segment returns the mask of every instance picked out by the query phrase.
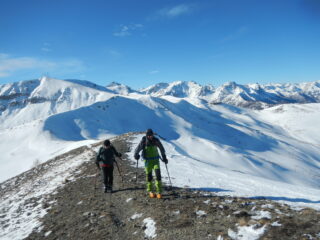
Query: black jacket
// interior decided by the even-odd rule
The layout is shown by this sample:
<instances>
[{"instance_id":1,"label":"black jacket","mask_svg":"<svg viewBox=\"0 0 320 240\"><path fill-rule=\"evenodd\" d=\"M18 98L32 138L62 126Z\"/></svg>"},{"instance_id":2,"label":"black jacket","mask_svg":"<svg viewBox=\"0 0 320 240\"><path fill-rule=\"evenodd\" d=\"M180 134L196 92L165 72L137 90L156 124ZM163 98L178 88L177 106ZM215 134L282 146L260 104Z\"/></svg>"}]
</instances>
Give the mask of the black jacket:
<instances>
[{"instance_id":1,"label":"black jacket","mask_svg":"<svg viewBox=\"0 0 320 240\"><path fill-rule=\"evenodd\" d=\"M110 147L106 148L107 147L102 147L100 148L96 158L96 164L100 164L98 163L101 162L105 164L112 165L114 165L113 164L115 160L115 156L121 157L121 154L117 152L117 150L111 145Z\"/></svg>"}]
</instances>

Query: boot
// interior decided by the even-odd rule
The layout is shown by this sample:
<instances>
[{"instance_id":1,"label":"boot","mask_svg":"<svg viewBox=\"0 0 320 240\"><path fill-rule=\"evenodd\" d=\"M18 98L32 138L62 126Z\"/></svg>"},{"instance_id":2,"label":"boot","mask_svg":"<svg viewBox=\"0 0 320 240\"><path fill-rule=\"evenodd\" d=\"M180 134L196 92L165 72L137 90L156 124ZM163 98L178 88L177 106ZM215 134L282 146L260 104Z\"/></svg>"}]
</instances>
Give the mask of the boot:
<instances>
[{"instance_id":1,"label":"boot","mask_svg":"<svg viewBox=\"0 0 320 240\"><path fill-rule=\"evenodd\" d=\"M156 196L156 194L152 192L149 192L149 197L151 198L155 198Z\"/></svg>"}]
</instances>

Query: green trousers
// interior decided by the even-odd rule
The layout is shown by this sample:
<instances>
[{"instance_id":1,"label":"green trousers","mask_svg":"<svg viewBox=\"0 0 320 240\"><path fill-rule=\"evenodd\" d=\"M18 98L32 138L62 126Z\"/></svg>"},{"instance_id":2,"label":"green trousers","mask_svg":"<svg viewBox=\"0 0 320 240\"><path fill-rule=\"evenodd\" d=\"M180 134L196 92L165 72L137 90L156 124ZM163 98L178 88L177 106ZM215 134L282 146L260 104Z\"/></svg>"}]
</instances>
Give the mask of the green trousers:
<instances>
[{"instance_id":1,"label":"green trousers","mask_svg":"<svg viewBox=\"0 0 320 240\"><path fill-rule=\"evenodd\" d=\"M146 174L147 190L149 192L154 192L155 189L156 193L161 193L162 191L161 174L160 170L160 166L159 159L154 159L150 160L145 160L145 170ZM154 171L156 177L155 184L153 184L153 175L152 177L153 172Z\"/></svg>"}]
</instances>

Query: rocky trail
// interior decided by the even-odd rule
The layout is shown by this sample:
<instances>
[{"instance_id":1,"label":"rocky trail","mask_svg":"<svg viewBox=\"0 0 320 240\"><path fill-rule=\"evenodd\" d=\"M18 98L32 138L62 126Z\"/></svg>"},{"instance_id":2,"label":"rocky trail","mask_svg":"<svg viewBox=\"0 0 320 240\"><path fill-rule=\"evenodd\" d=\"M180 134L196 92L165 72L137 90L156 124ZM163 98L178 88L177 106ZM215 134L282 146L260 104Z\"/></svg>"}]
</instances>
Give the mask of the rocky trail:
<instances>
[{"instance_id":1,"label":"rocky trail","mask_svg":"<svg viewBox=\"0 0 320 240\"><path fill-rule=\"evenodd\" d=\"M116 167L114 171L114 193L104 193L102 189L102 182L95 167L93 150L87 147L68 153L74 155L85 152L91 151L90 159L74 169L74 174L72 178L66 178L63 185L53 194L48 194L40 206L48 212L40 218L41 226L36 228L26 239L116 239L122 240L127 239L217 239L279 239L283 240L302 239L320 239L320 212L309 208L297 210L292 209L288 206L264 199L256 199L238 198L226 196L218 196L213 193L181 188L166 189L163 199L151 199L147 197L145 190L145 177L143 169L138 169L136 182L136 168L129 159L130 143L130 135L126 135L115 138L112 142L119 152L123 153L123 161L118 160L123 178L123 182ZM3 220L7 214L3 209L0 213L0 226L5 229L7 223ZM4 195L13 190L1 186ZM62 161L68 154L58 159Z\"/></svg>"}]
</instances>

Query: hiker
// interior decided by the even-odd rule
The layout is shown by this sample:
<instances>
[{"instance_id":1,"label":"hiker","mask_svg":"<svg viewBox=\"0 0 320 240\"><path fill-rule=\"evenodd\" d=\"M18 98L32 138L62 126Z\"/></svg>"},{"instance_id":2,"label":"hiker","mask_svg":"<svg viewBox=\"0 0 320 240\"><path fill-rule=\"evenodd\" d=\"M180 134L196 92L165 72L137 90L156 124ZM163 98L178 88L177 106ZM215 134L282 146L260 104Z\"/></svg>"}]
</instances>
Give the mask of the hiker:
<instances>
[{"instance_id":1,"label":"hiker","mask_svg":"<svg viewBox=\"0 0 320 240\"><path fill-rule=\"evenodd\" d=\"M165 150L159 139L155 137L152 129L148 129L146 132L146 136L144 136L135 150L134 157L138 162L140 156L139 154L142 149L142 156L144 160L145 164L145 168L147 185L147 191L152 199L156 197L158 198L162 198L162 189L161 176L159 158L160 158L159 153L157 148L159 148L162 156L162 160L165 164L169 163L166 157ZM156 178L155 183L155 191L154 193L153 178L152 173L154 170Z\"/></svg>"},{"instance_id":2,"label":"hiker","mask_svg":"<svg viewBox=\"0 0 320 240\"><path fill-rule=\"evenodd\" d=\"M105 140L97 155L96 162L95 162L99 170L102 170L103 181L104 185L104 191L105 193L109 191L112 193L113 179L113 171L114 167L113 165L115 161L115 157L113 156L121 157L122 155L123 154L119 153L111 143L110 140Z\"/></svg>"}]
</instances>

